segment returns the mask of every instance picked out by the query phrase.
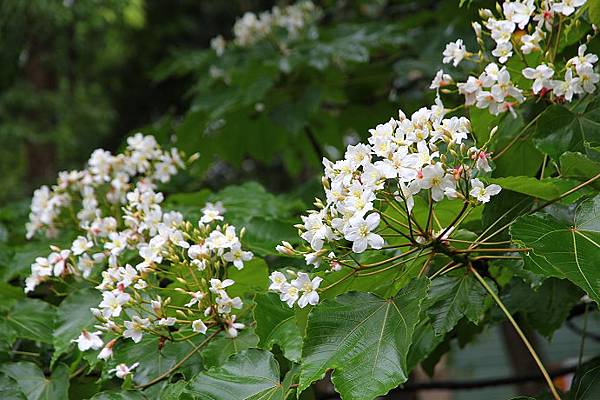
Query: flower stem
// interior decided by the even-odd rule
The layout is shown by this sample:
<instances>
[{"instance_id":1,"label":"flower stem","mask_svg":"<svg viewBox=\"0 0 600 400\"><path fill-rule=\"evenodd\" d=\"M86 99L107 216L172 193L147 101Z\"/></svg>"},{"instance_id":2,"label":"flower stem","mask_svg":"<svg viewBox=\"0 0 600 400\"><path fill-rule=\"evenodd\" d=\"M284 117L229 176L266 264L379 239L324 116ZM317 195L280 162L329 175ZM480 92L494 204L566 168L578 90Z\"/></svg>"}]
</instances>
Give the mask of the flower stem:
<instances>
[{"instance_id":1,"label":"flower stem","mask_svg":"<svg viewBox=\"0 0 600 400\"><path fill-rule=\"evenodd\" d=\"M474 274L477 279L491 296L496 303L501 309L515 329L540 370L555 400L562 400L554 385L551 378L538 355L523 332L499 297L472 265L469 266L470 271Z\"/></svg>"}]
</instances>

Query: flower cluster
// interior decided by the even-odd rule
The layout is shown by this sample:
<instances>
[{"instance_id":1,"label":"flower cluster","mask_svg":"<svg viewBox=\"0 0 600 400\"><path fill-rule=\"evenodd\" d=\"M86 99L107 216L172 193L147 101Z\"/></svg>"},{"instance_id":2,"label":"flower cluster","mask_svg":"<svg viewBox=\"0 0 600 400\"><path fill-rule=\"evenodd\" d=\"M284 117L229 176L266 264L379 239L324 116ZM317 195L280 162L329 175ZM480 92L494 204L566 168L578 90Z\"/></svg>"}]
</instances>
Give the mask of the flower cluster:
<instances>
[{"instance_id":1,"label":"flower cluster","mask_svg":"<svg viewBox=\"0 0 600 400\"><path fill-rule=\"evenodd\" d=\"M236 321L234 310L242 309L243 303L239 296L230 296L228 292L235 282L227 278L228 268L243 269L245 261L252 259L253 253L243 250L235 228L222 222L224 209L220 204L207 204L196 226L186 221L179 212L164 212L161 207L162 195L147 188L138 187L127 194L127 204L123 207L122 228L100 233L91 232L76 239L71 249L58 252L64 255L62 273L56 274L56 264L42 276L42 280L51 276L65 278L69 273L91 276L87 262L91 265L99 260L107 260L107 268L101 271L101 280L96 287L102 294L102 301L92 311L99 323L95 332L83 331L76 341L80 350L100 350L98 358L107 360L111 356L114 345L120 340L129 339L138 344L146 333L175 340L205 333L212 327L219 326L229 337L235 337L245 325ZM118 365L113 371L122 377L128 375L135 366ZM40 261L31 270L38 275Z\"/></svg>"},{"instance_id":2,"label":"flower cluster","mask_svg":"<svg viewBox=\"0 0 600 400\"><path fill-rule=\"evenodd\" d=\"M317 291L322 281L321 277L315 277L311 280L308 274L301 272L296 273L289 271L290 274L295 275L295 279L288 283L286 276L277 270L271 274L270 279L271 283L268 290L276 292L280 295L280 299L288 304L290 308L297 302L299 307L303 308L308 305L316 305L319 300L319 295Z\"/></svg>"},{"instance_id":3,"label":"flower cluster","mask_svg":"<svg viewBox=\"0 0 600 400\"><path fill-rule=\"evenodd\" d=\"M136 184L142 187L154 188L157 182L165 183L184 166L180 153L174 148L169 151L161 149L153 136L145 136L139 133L127 139L127 147L124 153L115 155L102 149L95 150L88 161L86 169L78 171L66 171L59 173L56 185L51 187L43 186L34 192L27 228L27 237L31 238L39 231L44 231L49 238L57 235L59 227L57 223L61 218L62 214L69 213L69 218L74 218L82 229L108 231L115 222L109 217L103 217L103 211L125 203L127 194Z\"/></svg>"},{"instance_id":4,"label":"flower cluster","mask_svg":"<svg viewBox=\"0 0 600 400\"><path fill-rule=\"evenodd\" d=\"M593 54L586 54L587 48L584 43L579 46L578 55L568 60L561 60L557 58L562 29L577 18L576 10L587 2L584 0L565 0L559 1L545 0L538 2L531 0L504 1L498 9L499 18L489 9L480 10L482 24L474 21L473 25L480 49L477 54L469 52L461 39L448 44L443 53L443 63L451 63L455 68L465 59L476 61L484 69L478 76L471 75L465 82L456 83L458 92L465 96L465 105L489 110L494 115L513 110L515 106L525 101L527 96L547 96L553 102L572 101L574 94L593 93L600 79L600 75L593 70L599 57ZM516 64L525 78L532 81L532 87L519 87L515 82L517 77L512 77L507 65L513 57L517 59ZM431 84L432 89L439 89L455 84L451 76L440 70ZM483 35L489 35L494 43L494 47L490 54L487 50Z\"/></svg>"},{"instance_id":5,"label":"flower cluster","mask_svg":"<svg viewBox=\"0 0 600 400\"><path fill-rule=\"evenodd\" d=\"M233 40L236 45L244 47L249 46L271 35L278 30L282 30L289 39L294 39L305 29L308 24L316 18L316 8L311 1L303 1L296 4L283 7L274 6L271 11L267 11L257 14L250 12L246 12L241 18L237 20L233 28L234 40ZM223 37L219 35L211 40L211 46L219 57L224 53L227 43Z\"/></svg>"},{"instance_id":6,"label":"flower cluster","mask_svg":"<svg viewBox=\"0 0 600 400\"><path fill-rule=\"evenodd\" d=\"M467 145L470 129L470 121L463 117L445 117L446 111L439 100L430 108L422 108L409 117L400 112L399 119L393 119L370 130L371 135L367 142L348 146L344 159L334 162L324 159L325 174L323 181L326 197L325 201L317 201L318 210L314 210L302 217L303 224L298 225L302 237L311 248L304 255L307 263L318 267L323 258L327 258L333 270L338 270L341 266L336 257L336 251L362 253L368 249L382 249L385 244L381 224L382 220L388 224L378 208L382 202L395 203L394 207L403 208L409 219L415 204L415 196L423 196L435 203L446 199L459 199L466 203L488 202L492 196L500 192L501 188L494 184L487 186L477 177L491 171L488 152ZM310 280L306 274L300 273L288 284L285 276L278 271L271 275L272 284L270 290L280 293L281 299L291 305L297 300L300 308L318 301L318 295L314 293L320 282L320 278ZM289 244L285 243L277 248L281 253L289 255L297 253Z\"/></svg>"}]
</instances>

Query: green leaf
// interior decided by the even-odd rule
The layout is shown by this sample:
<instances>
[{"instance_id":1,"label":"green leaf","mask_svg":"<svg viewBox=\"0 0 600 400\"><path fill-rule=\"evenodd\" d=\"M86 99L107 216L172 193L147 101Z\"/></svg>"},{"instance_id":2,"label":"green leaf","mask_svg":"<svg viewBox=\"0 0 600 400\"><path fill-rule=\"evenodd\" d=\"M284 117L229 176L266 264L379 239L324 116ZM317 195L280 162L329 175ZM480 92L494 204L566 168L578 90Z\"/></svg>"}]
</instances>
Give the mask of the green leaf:
<instances>
[{"instance_id":1,"label":"green leaf","mask_svg":"<svg viewBox=\"0 0 600 400\"><path fill-rule=\"evenodd\" d=\"M23 393L18 385L16 380L10 377L3 373L0 373L0 398L4 400L26 400L26 397Z\"/></svg>"},{"instance_id":2,"label":"green leaf","mask_svg":"<svg viewBox=\"0 0 600 400\"><path fill-rule=\"evenodd\" d=\"M595 26L600 26L600 3L597 1L590 1L592 2L588 2L588 12L589 18L591 23L597 25Z\"/></svg>"},{"instance_id":3,"label":"green leaf","mask_svg":"<svg viewBox=\"0 0 600 400\"><path fill-rule=\"evenodd\" d=\"M600 173L600 163L589 158L583 154L578 152L566 152L560 156L560 168L561 176L568 178L573 178L581 180L586 180Z\"/></svg>"},{"instance_id":4,"label":"green leaf","mask_svg":"<svg viewBox=\"0 0 600 400\"><path fill-rule=\"evenodd\" d=\"M212 368L195 376L189 383L189 392L200 399L213 400L257 400L261 399L284 400L287 389L280 380L280 368L273 355L267 351L256 349L249 349L232 356L223 366Z\"/></svg>"},{"instance_id":5,"label":"green leaf","mask_svg":"<svg viewBox=\"0 0 600 400\"><path fill-rule=\"evenodd\" d=\"M123 390L125 391L104 391L96 394L89 400L145 400L146 398L141 392L137 391L129 391Z\"/></svg>"},{"instance_id":6,"label":"green leaf","mask_svg":"<svg viewBox=\"0 0 600 400\"><path fill-rule=\"evenodd\" d=\"M490 182L500 185L503 189L512 191L548 201L556 198L581 183L577 181L558 178L551 178L537 179L532 177L520 176L513 177L495 178L489 179ZM583 190L580 190L564 198L562 201L566 203L571 203L577 200L586 193L590 191L587 187Z\"/></svg>"},{"instance_id":7,"label":"green leaf","mask_svg":"<svg viewBox=\"0 0 600 400\"><path fill-rule=\"evenodd\" d=\"M600 260L600 194L594 198L586 200L577 207L574 219L571 223L560 221L547 214L537 214L518 218L509 230L514 241L531 250L523 254L526 268L536 273L549 277L566 278L580 287L595 301L600 304L600 271L598 267Z\"/></svg>"},{"instance_id":8,"label":"green leaf","mask_svg":"<svg viewBox=\"0 0 600 400\"><path fill-rule=\"evenodd\" d=\"M384 394L407 380L409 372L407 368L407 356L415 328L419 320L421 303L426 295L428 287L428 279L416 279L398 293L396 297L386 300L368 293L352 292L324 302L313 309L309 316L305 339L303 347L299 391L303 391L313 382L323 377L327 369L334 369L332 380L336 389L344 399L371 399Z\"/></svg>"},{"instance_id":9,"label":"green leaf","mask_svg":"<svg viewBox=\"0 0 600 400\"><path fill-rule=\"evenodd\" d=\"M160 338L147 335L139 343L135 343L131 340L120 342L113 348L113 359L115 363L124 363L130 365L139 361L139 365L135 370L133 377L133 381L139 385L145 384L170 370L185 357L192 353L191 357L178 368L177 371L187 377L191 376L202 368L202 360L196 348L207 337L203 335L198 335L187 341L177 342L166 341L163 346L159 349L159 342Z\"/></svg>"},{"instance_id":10,"label":"green leaf","mask_svg":"<svg viewBox=\"0 0 600 400\"><path fill-rule=\"evenodd\" d=\"M412 339L412 341L407 358L407 370L411 370L429 356L444 339L444 336L439 336L435 334L431 321L422 315L421 320L415 329ZM422 314L426 312L423 311Z\"/></svg>"},{"instance_id":11,"label":"green leaf","mask_svg":"<svg viewBox=\"0 0 600 400\"><path fill-rule=\"evenodd\" d=\"M37 365L31 362L18 362L2 365L0 368L1 371L16 381L20 388L27 398L27 400L48 400L67 399L69 386L69 372L67 367L63 364L57 365L50 377L45 377L42 371Z\"/></svg>"},{"instance_id":12,"label":"green leaf","mask_svg":"<svg viewBox=\"0 0 600 400\"><path fill-rule=\"evenodd\" d=\"M97 307L101 299L99 292L93 289L82 289L70 294L59 306L56 311L55 329L53 333L53 342L55 349L53 356L54 360L69 349L72 344L72 340L76 339L84 329L88 329L92 327L96 320L90 310L91 307Z\"/></svg>"},{"instance_id":13,"label":"green leaf","mask_svg":"<svg viewBox=\"0 0 600 400\"><path fill-rule=\"evenodd\" d=\"M492 115L488 110L481 109L474 107L469 107L469 119L470 119L474 137L476 140L478 146L482 146L488 139L491 131L494 127L498 125L500 117Z\"/></svg>"},{"instance_id":14,"label":"green leaf","mask_svg":"<svg viewBox=\"0 0 600 400\"><path fill-rule=\"evenodd\" d=\"M432 304L428 309L428 314L431 316L434 329L436 335L443 335L452 330L459 320L465 316L474 324L478 324L483 316L487 307L486 298L486 291L476 279L471 274L465 273L461 273L453 276L445 275L435 279L432 281L429 294Z\"/></svg>"},{"instance_id":15,"label":"green leaf","mask_svg":"<svg viewBox=\"0 0 600 400\"><path fill-rule=\"evenodd\" d=\"M223 365L231 355L250 348L256 347L259 341L258 337L254 332L254 330L246 328L240 331L237 337L231 338L221 335L211 341L202 352L202 357L205 368L214 367Z\"/></svg>"},{"instance_id":16,"label":"green leaf","mask_svg":"<svg viewBox=\"0 0 600 400\"><path fill-rule=\"evenodd\" d=\"M256 334L260 337L259 346L269 351L275 343L282 349L286 358L296 362L300 359L302 343L302 336L299 328L297 324L294 309L289 307L285 303L280 300L278 295L274 293L267 293L263 294L258 294L255 299L256 305L254 312L254 316L256 323Z\"/></svg>"},{"instance_id":17,"label":"green leaf","mask_svg":"<svg viewBox=\"0 0 600 400\"><path fill-rule=\"evenodd\" d=\"M600 398L600 358L596 358L583 364L576 372L568 396L568 400L594 400Z\"/></svg>"},{"instance_id":18,"label":"green leaf","mask_svg":"<svg viewBox=\"0 0 600 400\"><path fill-rule=\"evenodd\" d=\"M598 146L600 143L600 101L594 101L589 104L583 112L575 112L571 111L565 107L557 105L553 105L545 109L538 121L534 142L539 149L550 156L555 160L559 160L560 156L567 151L578 151L582 152L586 150L586 146Z\"/></svg>"},{"instance_id":19,"label":"green leaf","mask_svg":"<svg viewBox=\"0 0 600 400\"><path fill-rule=\"evenodd\" d=\"M55 307L41 300L25 298L18 301L3 315L0 321L0 327L7 341L11 342L16 338L23 338L46 343L52 343L55 314Z\"/></svg>"},{"instance_id":20,"label":"green leaf","mask_svg":"<svg viewBox=\"0 0 600 400\"><path fill-rule=\"evenodd\" d=\"M230 297L241 296L247 293L253 294L257 292L262 292L266 291L269 285L268 273L268 266L264 260L255 256L253 259L244 263L244 269L239 270L234 267L230 267L228 271L228 278L232 279L236 282L228 290Z\"/></svg>"}]
</instances>

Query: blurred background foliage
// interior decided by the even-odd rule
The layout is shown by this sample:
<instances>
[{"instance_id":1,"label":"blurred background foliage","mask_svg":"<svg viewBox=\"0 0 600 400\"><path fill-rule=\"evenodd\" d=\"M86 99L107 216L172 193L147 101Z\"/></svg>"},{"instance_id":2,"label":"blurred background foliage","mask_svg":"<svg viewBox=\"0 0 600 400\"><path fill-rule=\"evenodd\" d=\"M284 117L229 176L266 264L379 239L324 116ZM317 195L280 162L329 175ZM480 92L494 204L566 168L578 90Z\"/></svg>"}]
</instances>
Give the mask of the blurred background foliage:
<instances>
[{"instance_id":1,"label":"blurred background foliage","mask_svg":"<svg viewBox=\"0 0 600 400\"><path fill-rule=\"evenodd\" d=\"M96 0L30 1L7 0L0 3L0 136L1 202L27 198L34 187L53 181L58 170L80 168L95 147L116 151L127 135L137 131L157 135L163 143L173 142L188 153L200 152L201 158L185 181L188 189L239 182L251 177L276 192L292 188L316 175L321 156L338 157L343 146L365 136L374 123L395 114L400 106L410 112L423 103L425 90L441 61L439 55L445 43L460 32L469 30L467 14L476 8L461 8L457 14L455 1L318 1L322 13L314 30L290 43L284 52L268 40L246 49L230 49L220 58L209 46L210 39L219 34L229 39L234 21L245 12L267 10L276 2L253 0L221 1L192 1Z\"/></svg>"}]
</instances>

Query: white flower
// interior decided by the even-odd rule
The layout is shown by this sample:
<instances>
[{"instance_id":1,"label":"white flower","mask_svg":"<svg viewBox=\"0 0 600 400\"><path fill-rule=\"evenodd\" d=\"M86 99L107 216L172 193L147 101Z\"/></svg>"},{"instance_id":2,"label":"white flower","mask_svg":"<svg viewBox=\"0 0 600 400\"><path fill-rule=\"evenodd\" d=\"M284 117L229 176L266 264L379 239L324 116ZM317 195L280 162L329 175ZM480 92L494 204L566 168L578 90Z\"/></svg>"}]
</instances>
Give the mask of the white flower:
<instances>
[{"instance_id":1,"label":"white flower","mask_svg":"<svg viewBox=\"0 0 600 400\"><path fill-rule=\"evenodd\" d=\"M239 309L243 308L243 303L239 297L231 298L224 292L220 292L218 297L216 298L217 310L221 314L227 314L231 312L232 308Z\"/></svg>"},{"instance_id":2,"label":"white flower","mask_svg":"<svg viewBox=\"0 0 600 400\"><path fill-rule=\"evenodd\" d=\"M487 23L488 28L491 30L491 36L497 45L509 43L510 44L512 33L515 31L516 25L514 22L506 20L489 20Z\"/></svg>"},{"instance_id":3,"label":"white flower","mask_svg":"<svg viewBox=\"0 0 600 400\"><path fill-rule=\"evenodd\" d=\"M578 55L569 60L567 65L571 64L577 68L586 67L592 67L598 60L598 56L594 54L590 53L589 54L585 54L587 47L584 43L578 47Z\"/></svg>"},{"instance_id":4,"label":"white flower","mask_svg":"<svg viewBox=\"0 0 600 400\"><path fill-rule=\"evenodd\" d=\"M162 318L157 321L156 322L155 324L159 326L171 326L175 325L176 321L176 318L172 317L167 317L169 318Z\"/></svg>"},{"instance_id":5,"label":"white flower","mask_svg":"<svg viewBox=\"0 0 600 400\"><path fill-rule=\"evenodd\" d=\"M300 236L305 240L310 243L310 246L316 251L321 250L325 240L331 238L332 236L331 228L324 223L322 213L312 213L307 216L301 216L304 223L305 232Z\"/></svg>"},{"instance_id":6,"label":"white flower","mask_svg":"<svg viewBox=\"0 0 600 400\"><path fill-rule=\"evenodd\" d=\"M367 248L369 246L375 249L379 249L384 246L384 241L382 237L372 232L377 228L380 222L380 216L376 213L372 213L365 218L367 219L359 218L351 219L347 228L344 233L346 239L353 242L352 251L356 253L363 253Z\"/></svg>"},{"instance_id":7,"label":"white flower","mask_svg":"<svg viewBox=\"0 0 600 400\"><path fill-rule=\"evenodd\" d=\"M120 293L116 294L112 292L103 292L103 299L99 306L102 310L103 316L107 318L110 317L118 317L122 310L122 305L130 300L130 295L126 293Z\"/></svg>"},{"instance_id":8,"label":"white flower","mask_svg":"<svg viewBox=\"0 0 600 400\"><path fill-rule=\"evenodd\" d=\"M149 319L145 318L141 318L137 316L133 316L133 321L125 321L124 324L126 329L123 333L123 337L127 338L131 338L135 343L139 343L142 338L144 329L147 329L150 325Z\"/></svg>"},{"instance_id":9,"label":"white flower","mask_svg":"<svg viewBox=\"0 0 600 400\"><path fill-rule=\"evenodd\" d=\"M532 86L533 93L536 94L540 92L544 88L549 88L551 84L550 79L554 74L554 70L545 64L540 64L535 69L531 68L527 68L523 69L522 73L525 78L535 81Z\"/></svg>"},{"instance_id":10,"label":"white flower","mask_svg":"<svg viewBox=\"0 0 600 400\"><path fill-rule=\"evenodd\" d=\"M440 163L436 163L435 165L426 166L422 171L423 177L421 184L421 188L426 189L431 189L431 193L433 201L440 201L443 199L445 190L455 187L454 181L451 175L446 174Z\"/></svg>"},{"instance_id":11,"label":"white flower","mask_svg":"<svg viewBox=\"0 0 600 400\"><path fill-rule=\"evenodd\" d=\"M109 236L110 241L105 243L104 248L110 251L112 255L118 256L124 251L127 246L127 237L126 233L112 232Z\"/></svg>"},{"instance_id":12,"label":"white flower","mask_svg":"<svg viewBox=\"0 0 600 400\"><path fill-rule=\"evenodd\" d=\"M512 57L512 44L509 42L502 42L497 44L496 48L492 51L492 55L498 58L498 61L503 64L507 62L510 57Z\"/></svg>"},{"instance_id":13,"label":"white flower","mask_svg":"<svg viewBox=\"0 0 600 400\"><path fill-rule=\"evenodd\" d=\"M524 29L528 23L531 16L535 10L534 0L527 0L523 2L516 1L512 2L507 1L503 3L503 11L506 18L519 26L519 29Z\"/></svg>"},{"instance_id":14,"label":"white flower","mask_svg":"<svg viewBox=\"0 0 600 400\"><path fill-rule=\"evenodd\" d=\"M577 67L577 72L580 82L579 82L583 91L589 93L593 93L596 89L596 85L600 80L600 75L597 73L595 73L592 66L585 64Z\"/></svg>"},{"instance_id":15,"label":"white flower","mask_svg":"<svg viewBox=\"0 0 600 400\"><path fill-rule=\"evenodd\" d=\"M191 307L196 304L201 300L204 298L204 293L200 291L196 291L196 292L191 293L191 300L183 306L187 307Z\"/></svg>"},{"instance_id":16,"label":"white flower","mask_svg":"<svg viewBox=\"0 0 600 400\"><path fill-rule=\"evenodd\" d=\"M245 324L235 322L237 316L232 314L231 319L225 321L227 327L225 332L228 337L232 338L237 337L238 334L238 330L245 328Z\"/></svg>"},{"instance_id":17,"label":"white flower","mask_svg":"<svg viewBox=\"0 0 600 400\"><path fill-rule=\"evenodd\" d=\"M553 3L552 7L555 12L560 13L566 16L570 15L574 12L576 8L581 6L585 4L587 0L563 0L558 3Z\"/></svg>"},{"instance_id":18,"label":"white flower","mask_svg":"<svg viewBox=\"0 0 600 400\"><path fill-rule=\"evenodd\" d=\"M273 271L269 277L271 283L268 289L274 291L281 291L283 286L283 285L287 283L287 280L284 274L278 271Z\"/></svg>"},{"instance_id":19,"label":"white flower","mask_svg":"<svg viewBox=\"0 0 600 400\"><path fill-rule=\"evenodd\" d=\"M568 69L565 74L565 81L553 80L552 83L552 87L553 91L556 96L564 96L565 100L570 102L572 99L574 94L582 92L582 90L579 77L573 77L573 71L570 69Z\"/></svg>"},{"instance_id":20,"label":"white flower","mask_svg":"<svg viewBox=\"0 0 600 400\"><path fill-rule=\"evenodd\" d=\"M452 62L455 68L464 58L467 54L467 52L462 39L459 39L454 42L448 43L443 53L444 58L443 59L443 63L447 64Z\"/></svg>"},{"instance_id":21,"label":"white flower","mask_svg":"<svg viewBox=\"0 0 600 400\"><path fill-rule=\"evenodd\" d=\"M430 89L438 89L442 87L446 86L452 83L453 81L452 77L448 74L444 73L444 72L441 68L436 74L436 75L432 81L430 87Z\"/></svg>"},{"instance_id":22,"label":"white flower","mask_svg":"<svg viewBox=\"0 0 600 400\"><path fill-rule=\"evenodd\" d=\"M59 276L63 275L63 273L67 272L67 262L71 252L70 250L60 250L62 251L53 252L48 256L48 260L49 264L53 265L53 272L54 276Z\"/></svg>"},{"instance_id":23,"label":"white flower","mask_svg":"<svg viewBox=\"0 0 600 400\"><path fill-rule=\"evenodd\" d=\"M193 332L198 332L203 334L207 334L206 333L208 329L207 327L202 320L198 319L199 320L194 320L192 323L192 328Z\"/></svg>"},{"instance_id":24,"label":"white flower","mask_svg":"<svg viewBox=\"0 0 600 400\"><path fill-rule=\"evenodd\" d=\"M225 211L223 207L221 202L214 203L207 202L204 208L202 209L203 215L200 220L201 223L206 224L216 220L222 221L224 219L221 214Z\"/></svg>"},{"instance_id":25,"label":"white flower","mask_svg":"<svg viewBox=\"0 0 600 400\"><path fill-rule=\"evenodd\" d=\"M93 242L89 241L86 237L82 236L78 236L72 243L71 250L74 256L75 255L80 255L85 252L92 247L93 247Z\"/></svg>"},{"instance_id":26,"label":"white flower","mask_svg":"<svg viewBox=\"0 0 600 400\"><path fill-rule=\"evenodd\" d=\"M217 56L221 57L223 54L226 46L226 42L222 35L219 35L211 39L210 44L211 48L216 52Z\"/></svg>"},{"instance_id":27,"label":"white flower","mask_svg":"<svg viewBox=\"0 0 600 400\"><path fill-rule=\"evenodd\" d=\"M299 289L294 286L290 284L284 283L281 288L281 292L280 297L281 301L283 301L287 303L290 308L293 307L294 303L295 303L299 296Z\"/></svg>"},{"instance_id":28,"label":"white flower","mask_svg":"<svg viewBox=\"0 0 600 400\"><path fill-rule=\"evenodd\" d=\"M226 288L234 284L236 282L230 279L226 279L222 281L218 279L214 278L213 277L210 281L211 288L209 290L214 293L218 294L224 290Z\"/></svg>"},{"instance_id":29,"label":"white flower","mask_svg":"<svg viewBox=\"0 0 600 400\"><path fill-rule=\"evenodd\" d=\"M223 255L223 259L228 262L232 262L235 267L240 271L244 265L244 261L250 261L253 257L253 253L249 251L243 251L239 243L231 247L231 250Z\"/></svg>"},{"instance_id":30,"label":"white flower","mask_svg":"<svg viewBox=\"0 0 600 400\"><path fill-rule=\"evenodd\" d=\"M123 379L133 372L132 371L140 364L137 362L128 367L126 364L122 363L117 365L116 368L112 369L108 371L110 373L115 372L115 374L118 378Z\"/></svg>"},{"instance_id":31,"label":"white flower","mask_svg":"<svg viewBox=\"0 0 600 400\"><path fill-rule=\"evenodd\" d=\"M113 347L117 340L118 339L113 339L107 343L102 349L98 355L97 357L100 359L106 360L112 356L113 352Z\"/></svg>"},{"instance_id":32,"label":"white flower","mask_svg":"<svg viewBox=\"0 0 600 400\"><path fill-rule=\"evenodd\" d=\"M91 333L85 330L83 330L79 337L71 342L77 342L80 351L86 351L90 349L96 350L102 347L104 344L100 336L102 332L98 331Z\"/></svg>"},{"instance_id":33,"label":"white flower","mask_svg":"<svg viewBox=\"0 0 600 400\"><path fill-rule=\"evenodd\" d=\"M316 290L319 286L323 279L317 276L311 281L307 273L299 272L297 278L291 281L291 285L302 291L302 296L298 300L298 304L300 308L304 308L308 304L312 305L316 305L319 300L319 296Z\"/></svg>"},{"instance_id":34,"label":"white flower","mask_svg":"<svg viewBox=\"0 0 600 400\"><path fill-rule=\"evenodd\" d=\"M471 179L471 187L470 195L474 197L479 201L485 203L490 202L490 197L497 194L501 191L501 187L496 184L492 184L485 188L484 184L478 179Z\"/></svg>"},{"instance_id":35,"label":"white flower","mask_svg":"<svg viewBox=\"0 0 600 400\"><path fill-rule=\"evenodd\" d=\"M533 52L533 51L537 51L541 50L540 43L545 37L547 35L537 26L532 36L527 34L522 36L521 39L522 44L521 47L521 51L525 54L529 54Z\"/></svg>"}]
</instances>

